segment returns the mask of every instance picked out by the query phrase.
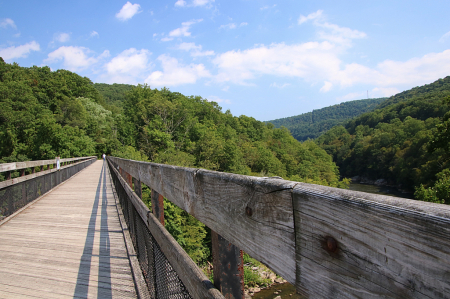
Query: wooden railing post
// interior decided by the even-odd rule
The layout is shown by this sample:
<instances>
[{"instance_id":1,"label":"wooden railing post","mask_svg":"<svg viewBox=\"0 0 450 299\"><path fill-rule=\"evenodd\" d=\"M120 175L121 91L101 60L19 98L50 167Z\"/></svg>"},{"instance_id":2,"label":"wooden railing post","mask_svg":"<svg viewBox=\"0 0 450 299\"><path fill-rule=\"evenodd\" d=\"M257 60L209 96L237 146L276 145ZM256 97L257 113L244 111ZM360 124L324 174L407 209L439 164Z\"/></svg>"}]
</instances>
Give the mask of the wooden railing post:
<instances>
[{"instance_id":1,"label":"wooden railing post","mask_svg":"<svg viewBox=\"0 0 450 299\"><path fill-rule=\"evenodd\" d=\"M163 196L159 194L159 193L152 189L151 194L152 211L155 216L160 222L163 226L164 224L164 207Z\"/></svg>"},{"instance_id":2,"label":"wooden railing post","mask_svg":"<svg viewBox=\"0 0 450 299\"><path fill-rule=\"evenodd\" d=\"M142 199L142 188L140 180L137 179L133 177L134 192L135 192L138 197Z\"/></svg>"},{"instance_id":3,"label":"wooden railing post","mask_svg":"<svg viewBox=\"0 0 450 299\"><path fill-rule=\"evenodd\" d=\"M133 189L133 182L132 177L129 173L125 172L125 179L127 183L130 187L131 188Z\"/></svg>"},{"instance_id":4,"label":"wooden railing post","mask_svg":"<svg viewBox=\"0 0 450 299\"><path fill-rule=\"evenodd\" d=\"M214 286L223 294L225 298L242 299L244 298L244 278L243 257L243 253L244 252L215 232L211 230L213 262Z\"/></svg>"}]
</instances>

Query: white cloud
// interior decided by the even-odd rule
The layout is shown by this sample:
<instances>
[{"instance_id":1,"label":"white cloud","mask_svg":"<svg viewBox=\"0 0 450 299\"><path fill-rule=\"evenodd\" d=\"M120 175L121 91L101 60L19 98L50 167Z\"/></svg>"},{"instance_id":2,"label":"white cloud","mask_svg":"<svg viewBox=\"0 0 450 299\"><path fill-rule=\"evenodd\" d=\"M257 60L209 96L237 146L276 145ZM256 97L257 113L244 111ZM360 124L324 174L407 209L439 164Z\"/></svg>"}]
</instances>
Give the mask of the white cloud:
<instances>
[{"instance_id":1,"label":"white cloud","mask_svg":"<svg viewBox=\"0 0 450 299\"><path fill-rule=\"evenodd\" d=\"M129 49L125 50L115 57L109 62L106 65L106 69L109 74L128 73L139 70L146 70L148 62L148 57L151 53L145 49L138 50L134 48Z\"/></svg>"},{"instance_id":2,"label":"white cloud","mask_svg":"<svg viewBox=\"0 0 450 299\"><path fill-rule=\"evenodd\" d=\"M381 87L382 88L377 87L377 88L372 89L370 93L369 92L369 97L372 98L385 97L389 97L396 94L400 92L400 90L396 88L392 87L385 88Z\"/></svg>"},{"instance_id":3,"label":"white cloud","mask_svg":"<svg viewBox=\"0 0 450 299\"><path fill-rule=\"evenodd\" d=\"M182 50L190 52L191 56L195 57L204 56L210 56L215 54L214 51L210 50L211 51L202 51L202 46L200 45L195 45L195 43L182 43L176 47L180 50Z\"/></svg>"},{"instance_id":4,"label":"white cloud","mask_svg":"<svg viewBox=\"0 0 450 299\"><path fill-rule=\"evenodd\" d=\"M242 51L229 51L217 56L213 61L219 69L219 73L216 78L219 82L233 82L239 84L247 84L247 81L262 75L273 75L283 77L299 77L309 81L318 81L327 76L331 69L339 69L340 61L335 53L335 46L325 40L324 42L310 42L302 44L287 45L283 43L277 44L273 44L269 46L261 45L254 48Z\"/></svg>"},{"instance_id":5,"label":"white cloud","mask_svg":"<svg viewBox=\"0 0 450 299\"><path fill-rule=\"evenodd\" d=\"M450 65L450 49L439 53L432 53L419 57L413 58L403 62L399 61L386 60L380 63L373 69L367 67L359 64L354 63L345 65L343 69L338 71L332 79L343 86L351 86L358 83L368 84L372 84L378 87L393 87L404 86L408 87L426 84L449 75Z\"/></svg>"},{"instance_id":6,"label":"white cloud","mask_svg":"<svg viewBox=\"0 0 450 299\"><path fill-rule=\"evenodd\" d=\"M184 0L177 0L175 4L175 6L181 7L192 6L194 7L199 6L204 6L209 4L212 5L210 4L216 1L214 0L194 0L189 4Z\"/></svg>"},{"instance_id":7,"label":"white cloud","mask_svg":"<svg viewBox=\"0 0 450 299\"><path fill-rule=\"evenodd\" d=\"M222 25L218 28L220 29L234 29L236 28L236 24L232 23L228 23L230 24Z\"/></svg>"},{"instance_id":8,"label":"white cloud","mask_svg":"<svg viewBox=\"0 0 450 299\"><path fill-rule=\"evenodd\" d=\"M286 87L291 85L289 83L279 84L275 82L271 84L270 87L274 87L279 88L281 89Z\"/></svg>"},{"instance_id":9,"label":"white cloud","mask_svg":"<svg viewBox=\"0 0 450 299\"><path fill-rule=\"evenodd\" d=\"M98 62L98 57L96 58L88 55L93 52L87 48L83 47L63 46L48 54L48 58L43 61L49 63L55 63L62 60L64 68L75 72L89 67ZM105 52L99 56L104 56Z\"/></svg>"},{"instance_id":10,"label":"white cloud","mask_svg":"<svg viewBox=\"0 0 450 299\"><path fill-rule=\"evenodd\" d=\"M54 39L57 41L61 42L62 43L66 42L70 40L70 34L66 33L60 33L56 35Z\"/></svg>"},{"instance_id":11,"label":"white cloud","mask_svg":"<svg viewBox=\"0 0 450 299\"><path fill-rule=\"evenodd\" d=\"M9 18L6 18L0 21L0 27L5 28L7 28L9 26L15 29L17 29L17 28L13 20Z\"/></svg>"},{"instance_id":12,"label":"white cloud","mask_svg":"<svg viewBox=\"0 0 450 299\"><path fill-rule=\"evenodd\" d=\"M331 82L327 81L325 81L324 84L320 90L320 92L327 92L332 88L333 84Z\"/></svg>"},{"instance_id":13,"label":"white cloud","mask_svg":"<svg viewBox=\"0 0 450 299\"><path fill-rule=\"evenodd\" d=\"M228 99L222 99L216 96L209 96L208 95L207 100L211 102L212 101L219 103L222 103L231 104L231 101Z\"/></svg>"},{"instance_id":14,"label":"white cloud","mask_svg":"<svg viewBox=\"0 0 450 299\"><path fill-rule=\"evenodd\" d=\"M215 0L193 0L192 5L195 6L202 6L215 2Z\"/></svg>"},{"instance_id":15,"label":"white cloud","mask_svg":"<svg viewBox=\"0 0 450 299\"><path fill-rule=\"evenodd\" d=\"M274 6L267 6L267 5L260 8L260 10L265 10L276 7L276 4L272 5Z\"/></svg>"},{"instance_id":16,"label":"white cloud","mask_svg":"<svg viewBox=\"0 0 450 299\"><path fill-rule=\"evenodd\" d=\"M178 6L183 7L187 5L186 1L182 0L178 0L175 4L175 6Z\"/></svg>"},{"instance_id":17,"label":"white cloud","mask_svg":"<svg viewBox=\"0 0 450 299\"><path fill-rule=\"evenodd\" d=\"M119 83L136 84L143 81L142 78L144 78L151 67L148 57L152 54L146 49L138 50L134 48L125 50L113 58L107 63L105 65L106 73L100 76L99 78L102 82L111 83Z\"/></svg>"},{"instance_id":18,"label":"white cloud","mask_svg":"<svg viewBox=\"0 0 450 299\"><path fill-rule=\"evenodd\" d=\"M7 48L1 49L0 50L0 57L2 57L5 61L9 61L14 59L27 57L30 52L33 51L38 51L40 50L40 46L35 40L24 45L16 46L18 47L12 46Z\"/></svg>"},{"instance_id":19,"label":"white cloud","mask_svg":"<svg viewBox=\"0 0 450 299\"><path fill-rule=\"evenodd\" d=\"M439 42L443 43L444 42L450 37L450 31L446 33L440 38Z\"/></svg>"},{"instance_id":20,"label":"white cloud","mask_svg":"<svg viewBox=\"0 0 450 299\"><path fill-rule=\"evenodd\" d=\"M242 27L242 26L246 26L249 24L247 22L243 22L239 25Z\"/></svg>"},{"instance_id":21,"label":"white cloud","mask_svg":"<svg viewBox=\"0 0 450 299\"><path fill-rule=\"evenodd\" d=\"M343 96L337 97L336 100L338 102L344 102L353 100L362 99L365 97L365 93L363 92L354 92L347 94Z\"/></svg>"},{"instance_id":22,"label":"white cloud","mask_svg":"<svg viewBox=\"0 0 450 299\"><path fill-rule=\"evenodd\" d=\"M99 36L98 32L94 31L93 30L90 34L90 37L99 37Z\"/></svg>"},{"instance_id":23,"label":"white cloud","mask_svg":"<svg viewBox=\"0 0 450 299\"><path fill-rule=\"evenodd\" d=\"M345 27L341 27L335 24L331 24L325 21L325 17L322 10L319 10L306 16L301 15L298 20L299 25L311 20L313 21L313 25L319 28L318 35L320 39L329 41L340 45L347 48L351 46L351 40L356 39L363 38L367 35L363 32Z\"/></svg>"},{"instance_id":24,"label":"white cloud","mask_svg":"<svg viewBox=\"0 0 450 299\"><path fill-rule=\"evenodd\" d=\"M173 40L173 38L169 37L163 37L165 38L161 38L161 41L165 42Z\"/></svg>"},{"instance_id":25,"label":"white cloud","mask_svg":"<svg viewBox=\"0 0 450 299\"><path fill-rule=\"evenodd\" d=\"M120 20L123 21L125 21L132 18L135 14L139 13L140 5L138 4L131 4L128 0L127 2L115 16Z\"/></svg>"},{"instance_id":26,"label":"white cloud","mask_svg":"<svg viewBox=\"0 0 450 299\"><path fill-rule=\"evenodd\" d=\"M299 20L298 18L298 23L299 25L304 23L310 20L314 20L321 19L322 17L323 10L319 10L315 12L310 14L307 16L300 15Z\"/></svg>"},{"instance_id":27,"label":"white cloud","mask_svg":"<svg viewBox=\"0 0 450 299\"><path fill-rule=\"evenodd\" d=\"M200 19L196 20L192 20L187 22L183 22L181 27L173 30L169 33L170 38L171 37L178 37L182 36L187 37L191 35L191 32L189 32L190 26L192 25L200 22L204 20L203 19Z\"/></svg>"},{"instance_id":28,"label":"white cloud","mask_svg":"<svg viewBox=\"0 0 450 299\"><path fill-rule=\"evenodd\" d=\"M198 79L211 76L209 72L205 68L203 64L193 64L185 65L179 64L177 59L164 54L158 57L158 59L161 63L163 71L155 71L150 74L145 81L152 86L160 87L167 86L175 86L185 84L191 84L195 83Z\"/></svg>"},{"instance_id":29,"label":"white cloud","mask_svg":"<svg viewBox=\"0 0 450 299\"><path fill-rule=\"evenodd\" d=\"M315 24L326 30L319 31L319 37L322 39L337 43L346 46L350 46L350 41L353 39L366 38L366 34L363 32L357 30L353 30L349 28L343 27L325 22L326 23L321 23Z\"/></svg>"}]
</instances>

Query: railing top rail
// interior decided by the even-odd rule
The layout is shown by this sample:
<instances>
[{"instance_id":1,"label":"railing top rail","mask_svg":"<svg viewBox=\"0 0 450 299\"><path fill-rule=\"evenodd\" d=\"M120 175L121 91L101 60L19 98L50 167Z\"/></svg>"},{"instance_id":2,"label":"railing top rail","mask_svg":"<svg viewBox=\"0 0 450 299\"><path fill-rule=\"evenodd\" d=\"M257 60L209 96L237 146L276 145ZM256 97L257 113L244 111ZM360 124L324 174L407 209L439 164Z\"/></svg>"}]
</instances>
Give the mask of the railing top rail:
<instances>
[{"instance_id":1,"label":"railing top rail","mask_svg":"<svg viewBox=\"0 0 450 299\"><path fill-rule=\"evenodd\" d=\"M350 201L354 201L363 205L365 201L372 202L381 206L385 206L388 212L389 207L409 210L412 212L421 213L433 216L445 218L450 220L450 206L411 199L363 192L336 188L306 183L289 181L276 177L259 177L235 174L208 170L200 168L194 168L184 167L126 159L108 156L125 170L133 177L144 182L147 178L149 174L143 173L143 169L157 169L161 171L169 171L184 172L187 174L198 174L203 173L219 180L237 180L252 188L262 184L275 188L285 184L289 185L288 189L292 189L292 193L298 190L305 190L302 192L308 192L317 193L326 196L333 196Z\"/></svg>"},{"instance_id":2,"label":"railing top rail","mask_svg":"<svg viewBox=\"0 0 450 299\"><path fill-rule=\"evenodd\" d=\"M200 298L223 299L224 297L212 284L201 270L182 248L152 213L137 195L131 189L120 175L116 169L112 169L112 170L127 194L130 201L136 210L142 220L148 227L152 235L157 242L161 250L168 260L172 261L171 265L178 274L191 295L195 298Z\"/></svg>"},{"instance_id":3,"label":"railing top rail","mask_svg":"<svg viewBox=\"0 0 450 299\"><path fill-rule=\"evenodd\" d=\"M41 176L54 172L58 171L59 170L55 168L53 169L49 169L42 171L37 172L7 180L0 182L0 190L10 186L30 180L34 179ZM60 169L61 170L72 167L89 160L96 158L97 157L93 156L91 157L84 157L69 159L65 159L68 160L72 161L75 163L69 165L61 166ZM45 161L51 161L53 162L49 164L53 164L56 160L42 160ZM33 167L35 166L31 166L29 167ZM36 161L31 161L34 162ZM42 164L45 165L47 164Z\"/></svg>"},{"instance_id":4,"label":"railing top rail","mask_svg":"<svg viewBox=\"0 0 450 299\"><path fill-rule=\"evenodd\" d=\"M447 298L450 287L450 206L406 199L289 181L281 179L254 177L205 170L129 160L109 156L112 162L137 179L159 193L221 235L230 242L265 264L295 286L299 292L319 298L339 297L358 298L368 294L385 297L418 297Z\"/></svg>"},{"instance_id":5,"label":"railing top rail","mask_svg":"<svg viewBox=\"0 0 450 299\"><path fill-rule=\"evenodd\" d=\"M45 165L54 164L56 163L56 158L54 159L46 160L42 160L28 161L20 162L4 163L0 164L0 173L2 172L18 170L28 168L36 167ZM88 157L66 158L60 159L60 163L67 162L96 158L96 156L88 156Z\"/></svg>"}]
</instances>

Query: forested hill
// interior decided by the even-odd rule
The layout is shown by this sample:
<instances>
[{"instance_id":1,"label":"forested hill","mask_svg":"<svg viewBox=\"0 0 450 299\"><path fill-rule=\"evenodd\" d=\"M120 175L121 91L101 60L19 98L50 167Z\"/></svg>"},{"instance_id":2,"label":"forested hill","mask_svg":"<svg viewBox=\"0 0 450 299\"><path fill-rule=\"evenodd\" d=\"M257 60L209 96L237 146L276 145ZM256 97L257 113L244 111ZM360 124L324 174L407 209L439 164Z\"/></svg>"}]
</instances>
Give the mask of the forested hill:
<instances>
[{"instance_id":1,"label":"forested hill","mask_svg":"<svg viewBox=\"0 0 450 299\"><path fill-rule=\"evenodd\" d=\"M137 159L244 174L279 176L288 179L338 186L338 171L330 156L313 142L301 143L295 140L286 129L279 129L246 116L235 117L228 112L222 112L218 104L199 97L187 96L166 89L156 90L144 85L133 86L122 84L93 84L90 79L65 70L52 71L47 67L24 68L16 64L7 64L0 58L0 162L71 157L108 154Z\"/></svg>"},{"instance_id":2,"label":"forested hill","mask_svg":"<svg viewBox=\"0 0 450 299\"><path fill-rule=\"evenodd\" d=\"M118 84L116 83L112 84L98 83L94 83L95 89L101 94L107 105L112 106L108 108L115 106L119 108L123 108L123 104L126 98L126 93L132 89L135 85L123 84Z\"/></svg>"},{"instance_id":3,"label":"forested hill","mask_svg":"<svg viewBox=\"0 0 450 299\"><path fill-rule=\"evenodd\" d=\"M326 131L339 124L341 124L350 119L366 112L371 111L377 108L379 104L383 102L387 98L377 98L373 99L369 99L350 101L316 110L310 112L295 116L268 121L268 123L272 123L275 127L279 128L282 126L286 127L297 140L302 141L316 138Z\"/></svg>"},{"instance_id":4,"label":"forested hill","mask_svg":"<svg viewBox=\"0 0 450 299\"><path fill-rule=\"evenodd\" d=\"M338 170L330 155L312 141L301 143L293 138L287 129L279 129L246 116L233 116L229 111L223 112L217 103L195 96L187 96L164 89L152 89L148 86L111 85L93 84L90 79L65 70L52 71L49 67L21 67L16 64L7 64L0 57L0 163L19 161L74 157L106 154L126 158L250 175L265 176L280 176L287 179L333 186L346 186L348 181L340 182ZM166 201L165 210L166 228L197 263L203 264L210 259L209 241L206 227L171 203ZM148 202L150 191L143 186L143 202Z\"/></svg>"},{"instance_id":5,"label":"forested hill","mask_svg":"<svg viewBox=\"0 0 450 299\"><path fill-rule=\"evenodd\" d=\"M357 176L365 176L372 179L384 179L392 184L401 185L404 189L411 190L417 189L416 198L434 200L445 198L450 204L450 162L449 158L450 124L450 76L432 83L403 92L391 97L380 105L382 108L364 114L350 121L345 126L336 126L318 138L316 142L331 155L340 168L341 175L350 177ZM436 188L442 189L439 193Z\"/></svg>"}]
</instances>

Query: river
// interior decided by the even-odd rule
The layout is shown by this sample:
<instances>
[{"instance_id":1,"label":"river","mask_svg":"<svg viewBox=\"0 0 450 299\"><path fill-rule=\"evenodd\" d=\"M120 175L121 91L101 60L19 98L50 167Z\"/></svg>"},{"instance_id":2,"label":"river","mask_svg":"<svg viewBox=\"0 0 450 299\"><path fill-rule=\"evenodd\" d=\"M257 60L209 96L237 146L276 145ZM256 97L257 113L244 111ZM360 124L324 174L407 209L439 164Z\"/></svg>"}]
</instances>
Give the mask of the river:
<instances>
[{"instance_id":1,"label":"river","mask_svg":"<svg viewBox=\"0 0 450 299\"><path fill-rule=\"evenodd\" d=\"M401 191L394 187L386 186L379 186L366 184L352 183L351 183L349 187L349 190L359 191L376 194L393 196L405 198L414 199L414 194L412 193L406 193Z\"/></svg>"}]
</instances>

